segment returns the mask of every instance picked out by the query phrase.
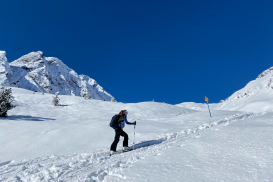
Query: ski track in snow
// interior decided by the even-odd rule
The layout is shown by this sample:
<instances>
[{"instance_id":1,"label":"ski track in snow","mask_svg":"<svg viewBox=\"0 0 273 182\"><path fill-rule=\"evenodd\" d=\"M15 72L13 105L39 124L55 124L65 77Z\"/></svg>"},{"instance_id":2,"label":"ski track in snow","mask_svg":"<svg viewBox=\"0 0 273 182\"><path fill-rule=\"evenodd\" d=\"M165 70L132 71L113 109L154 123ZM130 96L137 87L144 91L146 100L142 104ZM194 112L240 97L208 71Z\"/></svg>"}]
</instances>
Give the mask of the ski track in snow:
<instances>
[{"instance_id":1,"label":"ski track in snow","mask_svg":"<svg viewBox=\"0 0 273 182\"><path fill-rule=\"evenodd\" d=\"M107 181L107 176L113 176L119 179L119 178L126 179L126 177L116 174L116 172L128 167L134 163L149 156L156 156L161 154L164 150L173 146L180 146L182 142L188 138L192 138L194 137L199 138L204 131L217 130L233 122L263 115L265 113L248 113L244 112L219 120L190 129L179 132L166 134L157 136L156 140L152 140L150 146L137 149L133 151L116 155L110 157L108 148L95 153L87 154L77 154L66 156L57 156L53 155L48 157L42 157L30 160L24 160L19 162L9 161L0 163L0 181L14 182L25 181L99 181Z\"/></svg>"}]
</instances>

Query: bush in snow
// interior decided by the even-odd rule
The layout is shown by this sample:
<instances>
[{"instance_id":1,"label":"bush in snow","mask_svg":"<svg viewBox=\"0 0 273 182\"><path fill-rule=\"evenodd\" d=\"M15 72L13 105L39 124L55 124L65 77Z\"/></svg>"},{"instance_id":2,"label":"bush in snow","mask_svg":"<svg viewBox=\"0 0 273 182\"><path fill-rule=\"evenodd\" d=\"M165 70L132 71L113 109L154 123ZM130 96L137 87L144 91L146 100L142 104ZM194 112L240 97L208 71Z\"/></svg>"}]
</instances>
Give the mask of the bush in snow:
<instances>
[{"instance_id":1,"label":"bush in snow","mask_svg":"<svg viewBox=\"0 0 273 182\"><path fill-rule=\"evenodd\" d=\"M12 92L11 88L9 88L1 87L0 90L0 117L7 117L7 111L13 108L15 108L15 106L12 102L14 101L14 97L12 96Z\"/></svg>"},{"instance_id":2,"label":"bush in snow","mask_svg":"<svg viewBox=\"0 0 273 182\"><path fill-rule=\"evenodd\" d=\"M55 95L55 97L53 97L53 101L52 102L54 106L58 106L60 102L60 100L58 96L59 94L59 92L56 92Z\"/></svg>"},{"instance_id":3,"label":"bush in snow","mask_svg":"<svg viewBox=\"0 0 273 182\"><path fill-rule=\"evenodd\" d=\"M105 99L102 100L105 101Z\"/></svg>"},{"instance_id":4,"label":"bush in snow","mask_svg":"<svg viewBox=\"0 0 273 182\"><path fill-rule=\"evenodd\" d=\"M44 92L42 92L42 95L44 95Z\"/></svg>"},{"instance_id":5,"label":"bush in snow","mask_svg":"<svg viewBox=\"0 0 273 182\"><path fill-rule=\"evenodd\" d=\"M89 93L84 95L84 98L87 99L91 99L91 93L89 91Z\"/></svg>"},{"instance_id":6,"label":"bush in snow","mask_svg":"<svg viewBox=\"0 0 273 182\"><path fill-rule=\"evenodd\" d=\"M115 98L113 96L111 99L111 102L116 102Z\"/></svg>"}]
</instances>

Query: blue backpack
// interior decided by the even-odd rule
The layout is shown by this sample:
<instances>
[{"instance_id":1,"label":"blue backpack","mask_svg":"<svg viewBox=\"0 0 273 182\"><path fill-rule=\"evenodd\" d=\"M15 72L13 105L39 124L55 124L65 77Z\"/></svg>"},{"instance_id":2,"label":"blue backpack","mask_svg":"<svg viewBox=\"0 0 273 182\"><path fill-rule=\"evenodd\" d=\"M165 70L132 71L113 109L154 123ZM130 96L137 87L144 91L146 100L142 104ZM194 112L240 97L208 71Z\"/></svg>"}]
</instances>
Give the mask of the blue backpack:
<instances>
[{"instance_id":1,"label":"blue backpack","mask_svg":"<svg viewBox=\"0 0 273 182\"><path fill-rule=\"evenodd\" d=\"M116 129L119 125L119 121L120 115L117 114L113 116L110 122L109 126L113 128L114 129Z\"/></svg>"}]
</instances>

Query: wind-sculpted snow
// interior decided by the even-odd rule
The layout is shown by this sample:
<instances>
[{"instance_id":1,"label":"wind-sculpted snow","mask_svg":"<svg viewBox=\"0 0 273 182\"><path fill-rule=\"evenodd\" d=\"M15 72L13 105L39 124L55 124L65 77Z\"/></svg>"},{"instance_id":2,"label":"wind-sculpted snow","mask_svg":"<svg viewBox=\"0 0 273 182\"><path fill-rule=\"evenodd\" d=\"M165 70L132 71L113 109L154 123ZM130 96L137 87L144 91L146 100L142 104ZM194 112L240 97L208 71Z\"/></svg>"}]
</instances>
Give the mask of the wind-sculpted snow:
<instances>
[{"instance_id":1,"label":"wind-sculpted snow","mask_svg":"<svg viewBox=\"0 0 273 182\"><path fill-rule=\"evenodd\" d=\"M224 101L219 104L220 105L218 109L225 110L236 110L253 112L272 111L273 109L273 105L271 104L273 100L273 67L266 70L258 76L258 78L248 83L245 87L238 91L237 91L229 97Z\"/></svg>"},{"instance_id":2,"label":"wind-sculpted snow","mask_svg":"<svg viewBox=\"0 0 273 182\"><path fill-rule=\"evenodd\" d=\"M0 86L7 86L9 85L8 76L8 75L12 75L12 72L9 65L7 61L6 54L6 52L4 51L0 51Z\"/></svg>"},{"instance_id":3,"label":"wind-sculpted snow","mask_svg":"<svg viewBox=\"0 0 273 182\"><path fill-rule=\"evenodd\" d=\"M85 75L79 75L73 70L66 66L62 61L57 58L51 57L45 57L42 51L32 52L8 64L4 52L0 52L0 70L1 74L0 80L0 84L8 86L24 88L30 90L40 92L50 93L54 93L58 92L62 95L68 95L83 96L86 94L91 93L91 97L95 99L110 101L112 96L108 93L93 79Z\"/></svg>"},{"instance_id":4,"label":"wind-sculpted snow","mask_svg":"<svg viewBox=\"0 0 273 182\"><path fill-rule=\"evenodd\" d=\"M31 160L19 161L21 162L9 161L0 163L0 180L3 181L109 181L113 181L126 180L126 176L120 175L119 172L129 167L134 163L150 156L157 156L162 154L165 150L173 147L180 146L187 140L191 138L198 138L206 131L216 130L233 122L240 121L254 117L263 115L263 113L256 114L252 113L240 113L218 120L179 132L165 134L158 136L153 140L140 142L138 143L150 142L150 146L110 157L109 154L108 149L102 150L94 153L76 154L68 156L58 156L54 155L47 157L42 157ZM144 178L138 181L145 181Z\"/></svg>"}]
</instances>

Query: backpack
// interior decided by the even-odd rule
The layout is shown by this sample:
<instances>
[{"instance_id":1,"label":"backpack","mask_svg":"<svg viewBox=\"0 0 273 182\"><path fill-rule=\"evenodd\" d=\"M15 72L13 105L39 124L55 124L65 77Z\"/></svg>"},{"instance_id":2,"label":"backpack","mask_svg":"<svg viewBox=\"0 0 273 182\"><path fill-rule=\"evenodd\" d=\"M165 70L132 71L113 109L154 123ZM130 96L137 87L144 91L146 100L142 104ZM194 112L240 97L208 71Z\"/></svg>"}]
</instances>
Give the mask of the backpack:
<instances>
[{"instance_id":1,"label":"backpack","mask_svg":"<svg viewBox=\"0 0 273 182\"><path fill-rule=\"evenodd\" d=\"M119 121L120 115L116 114L118 115L114 115L111 120L109 126L113 128L114 129L116 129L118 126L119 125Z\"/></svg>"}]
</instances>

